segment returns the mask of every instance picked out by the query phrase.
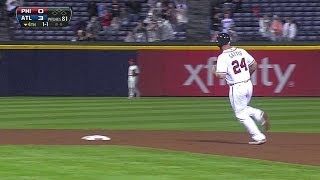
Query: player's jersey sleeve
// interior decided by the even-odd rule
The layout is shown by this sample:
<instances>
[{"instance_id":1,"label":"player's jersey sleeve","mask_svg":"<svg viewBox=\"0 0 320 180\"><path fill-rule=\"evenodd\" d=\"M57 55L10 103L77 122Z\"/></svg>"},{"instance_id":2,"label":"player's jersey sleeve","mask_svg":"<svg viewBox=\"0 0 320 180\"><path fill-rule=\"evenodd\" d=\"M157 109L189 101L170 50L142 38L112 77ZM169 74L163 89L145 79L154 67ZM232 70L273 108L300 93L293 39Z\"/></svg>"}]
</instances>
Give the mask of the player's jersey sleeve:
<instances>
[{"instance_id":1,"label":"player's jersey sleeve","mask_svg":"<svg viewBox=\"0 0 320 180\"><path fill-rule=\"evenodd\" d=\"M221 55L220 55L217 60L216 72L219 73L227 73L227 63L226 59L223 59Z\"/></svg>"},{"instance_id":2,"label":"player's jersey sleeve","mask_svg":"<svg viewBox=\"0 0 320 180\"><path fill-rule=\"evenodd\" d=\"M243 50L243 53L245 57L246 63L248 66L249 66L255 62L255 60L247 51Z\"/></svg>"}]
</instances>

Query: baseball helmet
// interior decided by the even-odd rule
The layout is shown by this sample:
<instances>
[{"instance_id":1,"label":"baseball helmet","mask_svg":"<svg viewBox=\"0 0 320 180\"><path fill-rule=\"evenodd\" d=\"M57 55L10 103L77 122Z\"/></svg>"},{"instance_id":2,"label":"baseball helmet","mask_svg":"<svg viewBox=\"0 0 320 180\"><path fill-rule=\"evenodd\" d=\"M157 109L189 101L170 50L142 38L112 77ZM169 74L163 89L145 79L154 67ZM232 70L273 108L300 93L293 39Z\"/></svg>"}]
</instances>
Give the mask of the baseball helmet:
<instances>
[{"instance_id":1,"label":"baseball helmet","mask_svg":"<svg viewBox=\"0 0 320 180\"><path fill-rule=\"evenodd\" d=\"M226 33L219 33L216 38L216 42L219 47L223 47L221 46L226 45L230 43L230 39L231 39L229 35Z\"/></svg>"},{"instance_id":2,"label":"baseball helmet","mask_svg":"<svg viewBox=\"0 0 320 180\"><path fill-rule=\"evenodd\" d=\"M135 63L135 59L129 59L128 62L131 63Z\"/></svg>"}]
</instances>

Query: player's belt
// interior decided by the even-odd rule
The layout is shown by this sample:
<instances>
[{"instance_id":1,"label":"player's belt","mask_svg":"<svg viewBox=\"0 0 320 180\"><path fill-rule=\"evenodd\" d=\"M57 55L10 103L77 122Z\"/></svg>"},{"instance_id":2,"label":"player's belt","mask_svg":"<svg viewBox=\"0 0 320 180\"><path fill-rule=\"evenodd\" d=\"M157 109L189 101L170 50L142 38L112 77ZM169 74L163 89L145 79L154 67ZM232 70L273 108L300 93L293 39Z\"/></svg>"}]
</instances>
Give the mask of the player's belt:
<instances>
[{"instance_id":1,"label":"player's belt","mask_svg":"<svg viewBox=\"0 0 320 180\"><path fill-rule=\"evenodd\" d=\"M245 83L251 80L249 79L247 80L246 80L234 83L233 84L229 84L229 86L232 86L236 84Z\"/></svg>"}]
</instances>

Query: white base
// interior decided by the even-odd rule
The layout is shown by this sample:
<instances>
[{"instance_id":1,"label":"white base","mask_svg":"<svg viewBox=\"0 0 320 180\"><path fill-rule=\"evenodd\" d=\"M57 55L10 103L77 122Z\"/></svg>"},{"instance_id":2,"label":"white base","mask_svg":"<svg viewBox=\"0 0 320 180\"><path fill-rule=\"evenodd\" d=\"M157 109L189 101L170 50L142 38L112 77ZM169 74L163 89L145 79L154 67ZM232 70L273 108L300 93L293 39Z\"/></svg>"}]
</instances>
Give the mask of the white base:
<instances>
[{"instance_id":1,"label":"white base","mask_svg":"<svg viewBox=\"0 0 320 180\"><path fill-rule=\"evenodd\" d=\"M90 136L85 136L80 139L91 141L97 141L102 140L103 141L107 141L111 140L111 138L106 136L98 135L88 135Z\"/></svg>"}]
</instances>

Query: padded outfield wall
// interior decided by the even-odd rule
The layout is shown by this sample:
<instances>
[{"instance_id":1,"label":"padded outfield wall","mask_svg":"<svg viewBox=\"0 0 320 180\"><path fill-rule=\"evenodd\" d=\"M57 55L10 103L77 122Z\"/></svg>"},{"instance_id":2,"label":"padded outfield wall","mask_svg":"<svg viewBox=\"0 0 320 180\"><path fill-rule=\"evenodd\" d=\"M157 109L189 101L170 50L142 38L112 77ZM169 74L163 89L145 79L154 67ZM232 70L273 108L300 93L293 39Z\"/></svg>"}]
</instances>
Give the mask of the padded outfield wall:
<instances>
[{"instance_id":1,"label":"padded outfield wall","mask_svg":"<svg viewBox=\"0 0 320 180\"><path fill-rule=\"evenodd\" d=\"M219 80L213 76L212 69L220 52L217 48L208 46L96 46L64 45L2 45L0 72L0 95L5 96L24 95L91 96L127 96L127 59L136 58L141 69L140 84L142 95L147 96L227 96L228 88L225 81ZM257 72L253 75L252 80L255 86L254 95L259 96L320 96L320 87L318 75L320 64L320 46L242 46L253 55L259 64Z\"/></svg>"}]
</instances>

